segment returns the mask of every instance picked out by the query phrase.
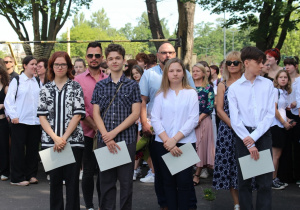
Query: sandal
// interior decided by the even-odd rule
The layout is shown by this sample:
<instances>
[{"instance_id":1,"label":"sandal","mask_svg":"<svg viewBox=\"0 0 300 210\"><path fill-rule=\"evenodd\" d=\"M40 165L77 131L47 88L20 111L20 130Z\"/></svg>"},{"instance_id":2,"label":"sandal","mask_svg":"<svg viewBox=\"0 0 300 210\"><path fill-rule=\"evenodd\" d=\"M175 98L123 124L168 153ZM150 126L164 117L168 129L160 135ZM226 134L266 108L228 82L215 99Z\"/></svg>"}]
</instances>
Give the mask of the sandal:
<instances>
[{"instance_id":1,"label":"sandal","mask_svg":"<svg viewBox=\"0 0 300 210\"><path fill-rule=\"evenodd\" d=\"M200 184L200 180L200 175L193 174L193 177L197 177L199 180L198 182L195 182L193 179L193 185L196 186Z\"/></svg>"}]
</instances>

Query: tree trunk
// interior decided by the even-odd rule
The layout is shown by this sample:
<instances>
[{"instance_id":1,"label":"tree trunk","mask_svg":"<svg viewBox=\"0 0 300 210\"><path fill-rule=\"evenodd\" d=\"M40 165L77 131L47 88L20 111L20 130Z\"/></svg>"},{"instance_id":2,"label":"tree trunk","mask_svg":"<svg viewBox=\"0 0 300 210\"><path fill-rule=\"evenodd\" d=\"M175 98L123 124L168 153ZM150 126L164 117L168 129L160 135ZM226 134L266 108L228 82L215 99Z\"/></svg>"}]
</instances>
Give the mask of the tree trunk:
<instances>
[{"instance_id":1,"label":"tree trunk","mask_svg":"<svg viewBox=\"0 0 300 210\"><path fill-rule=\"evenodd\" d=\"M155 39L163 39L165 38L163 33L162 28L158 14L157 5L157 1L155 0L146 0L146 4L147 8L148 17L150 28L152 34L152 38ZM161 42L154 42L157 51L161 44Z\"/></svg>"},{"instance_id":2,"label":"tree trunk","mask_svg":"<svg viewBox=\"0 0 300 210\"><path fill-rule=\"evenodd\" d=\"M186 67L186 69L190 70L191 66L194 40L193 32L194 28L194 19L195 7L195 3L191 2L188 2L184 3L179 0L177 0L179 17L178 24L178 38L182 38L182 45L181 56L179 55L177 56L184 60L183 61Z\"/></svg>"}]
</instances>

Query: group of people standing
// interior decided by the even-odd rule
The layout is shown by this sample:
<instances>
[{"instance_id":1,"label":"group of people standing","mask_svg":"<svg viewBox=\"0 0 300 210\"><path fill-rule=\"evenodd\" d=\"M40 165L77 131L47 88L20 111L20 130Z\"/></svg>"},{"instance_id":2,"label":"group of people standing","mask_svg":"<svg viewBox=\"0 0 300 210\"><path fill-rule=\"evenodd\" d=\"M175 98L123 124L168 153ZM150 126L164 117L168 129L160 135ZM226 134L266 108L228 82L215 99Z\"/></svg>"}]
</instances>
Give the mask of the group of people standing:
<instances>
[{"instance_id":1,"label":"group of people standing","mask_svg":"<svg viewBox=\"0 0 300 210\"><path fill-rule=\"evenodd\" d=\"M132 209L133 180L137 178L137 164L135 167L136 146L139 131L149 139L150 156L147 162L151 168L144 180L153 180L158 203L161 209L197 209L197 201L195 188L200 182L200 173L208 169L213 169L213 188L230 190L233 200L235 209L252 209L252 188L257 189L257 209L271 209L271 189L283 189L288 183L281 182L277 175L280 171L280 158L284 153L288 140L292 146L299 138L297 127L299 125L300 87L297 56L284 58L285 71L279 68L280 52L275 48L264 53L255 47L246 47L240 51L229 52L220 67L210 66L204 61L199 62L193 66L190 73L176 56L175 48L169 43L163 43L156 54L159 65L152 64L149 58L142 53L138 54L136 61L125 61L125 49L119 44L111 44L105 49L106 67L110 73L100 68L103 63L103 51L100 43L92 42L87 47L86 53L87 69L83 60L77 58L74 69L68 53L60 51L54 53L49 60L38 60L31 56L25 57L22 64L24 70L21 75L14 75L0 60L0 135L6 138L1 142L1 180L7 180L10 175L11 185L24 186L38 183L37 174L39 143L42 149L53 147L54 152L63 152L65 145L70 143L76 162L50 171L50 209L79 209L79 172L83 168L82 189L86 209L93 209L94 175L96 171L97 177L96 187L98 195L99 209L116 209L116 182L120 181L120 209ZM259 159L259 152L268 148L272 152L275 169L274 173L263 174L252 179L243 180L239 163L237 158L250 154L253 159ZM120 148L117 143L125 140L132 162L106 171L99 171L93 149L105 147L112 153L117 153ZM176 157L183 155L179 147L187 143L192 144L201 161L197 163L195 173L192 166L174 175L171 174L161 156L169 152ZM66 204L64 208L63 189L63 180L66 185ZM11 154L9 154L9 134L11 138ZM217 78L220 70L223 78ZM75 79L72 72L75 68ZM35 77L36 70L39 77Z\"/></svg>"}]
</instances>

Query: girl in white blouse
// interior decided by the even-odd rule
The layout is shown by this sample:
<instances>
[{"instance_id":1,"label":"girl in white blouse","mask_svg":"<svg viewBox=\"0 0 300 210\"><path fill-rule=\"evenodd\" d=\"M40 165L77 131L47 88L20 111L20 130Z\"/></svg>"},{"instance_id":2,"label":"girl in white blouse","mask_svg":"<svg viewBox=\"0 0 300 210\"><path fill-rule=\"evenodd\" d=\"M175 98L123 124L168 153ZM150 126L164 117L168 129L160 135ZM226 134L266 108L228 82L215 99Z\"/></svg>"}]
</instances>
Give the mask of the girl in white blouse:
<instances>
[{"instance_id":1,"label":"girl in white blouse","mask_svg":"<svg viewBox=\"0 0 300 210\"><path fill-rule=\"evenodd\" d=\"M11 120L11 185L24 186L31 184L35 184L39 182L36 178L38 166L38 152L41 135L40 122L37 116L37 109L39 97L39 92L42 85L34 76L37 66L37 60L32 56L26 56L22 62L24 70L22 74L12 80L9 86L7 94L4 102L6 113Z\"/></svg>"},{"instance_id":2,"label":"girl in white blouse","mask_svg":"<svg viewBox=\"0 0 300 210\"><path fill-rule=\"evenodd\" d=\"M283 149L288 138L286 130L291 129L295 124L287 117L286 113L286 109L288 106L288 95L292 92L291 85L291 79L288 73L284 70L279 70L275 77L273 82L276 89L276 101L275 105L276 109L275 116L271 129L272 137L272 145L273 161L275 170L273 173L273 180L272 189L284 189L287 185L286 183L282 183L277 177L277 173L279 164L279 159L282 153L282 149Z\"/></svg>"},{"instance_id":3,"label":"girl in white blouse","mask_svg":"<svg viewBox=\"0 0 300 210\"><path fill-rule=\"evenodd\" d=\"M158 148L157 153L159 160L159 168L163 177L163 181L167 204L169 210L176 209L183 209L196 208L196 206L192 207L189 205L191 198L195 198L195 192L192 180L192 166L172 176L161 157L163 155L169 152L174 156L179 157L183 152L178 148L185 143L192 143L195 147L196 137L194 129L197 126L199 117L199 106L197 92L188 85L186 72L183 63L180 59L174 58L167 62L163 71L163 76L161 86L155 99L151 115L151 122L155 132L155 141L153 144Z\"/></svg>"}]
</instances>

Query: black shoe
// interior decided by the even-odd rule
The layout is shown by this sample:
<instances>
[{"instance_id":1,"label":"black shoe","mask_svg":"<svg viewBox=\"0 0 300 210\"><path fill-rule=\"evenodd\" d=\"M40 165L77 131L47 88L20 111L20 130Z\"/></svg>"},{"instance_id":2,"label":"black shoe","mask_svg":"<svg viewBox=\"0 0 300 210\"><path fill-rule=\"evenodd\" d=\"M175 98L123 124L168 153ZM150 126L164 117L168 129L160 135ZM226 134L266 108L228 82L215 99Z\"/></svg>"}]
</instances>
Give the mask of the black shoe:
<instances>
[{"instance_id":1,"label":"black shoe","mask_svg":"<svg viewBox=\"0 0 300 210\"><path fill-rule=\"evenodd\" d=\"M275 181L276 182L280 185L286 187L289 185L286 183L281 182L279 179L280 178L276 178L274 179Z\"/></svg>"},{"instance_id":2,"label":"black shoe","mask_svg":"<svg viewBox=\"0 0 300 210\"><path fill-rule=\"evenodd\" d=\"M272 189L280 190L285 189L285 187L281 185L280 185L274 180L273 179L272 185Z\"/></svg>"}]
</instances>

